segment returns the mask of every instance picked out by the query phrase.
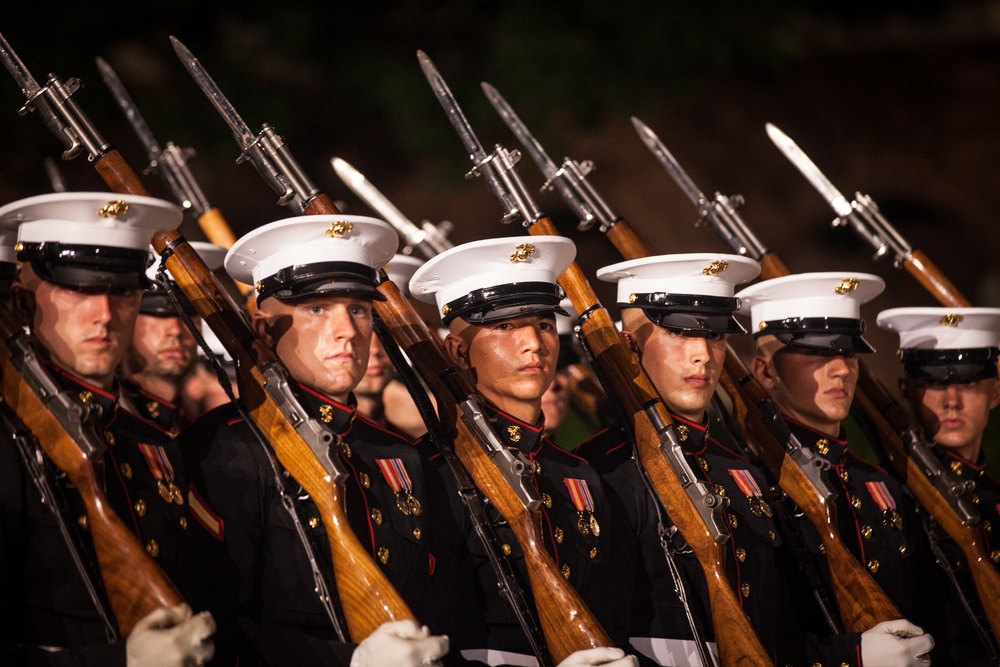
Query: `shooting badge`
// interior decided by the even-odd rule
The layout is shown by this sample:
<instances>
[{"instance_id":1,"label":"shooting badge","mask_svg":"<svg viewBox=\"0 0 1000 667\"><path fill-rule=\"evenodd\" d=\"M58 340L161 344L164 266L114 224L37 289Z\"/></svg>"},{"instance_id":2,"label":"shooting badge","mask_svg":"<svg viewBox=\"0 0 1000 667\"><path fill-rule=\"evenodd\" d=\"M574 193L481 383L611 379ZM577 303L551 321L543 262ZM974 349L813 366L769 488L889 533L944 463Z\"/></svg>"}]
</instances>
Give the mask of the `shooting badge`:
<instances>
[{"instance_id":1,"label":"shooting badge","mask_svg":"<svg viewBox=\"0 0 1000 667\"><path fill-rule=\"evenodd\" d=\"M585 536L592 534L598 538L600 534L600 526L594 514L594 503L586 481L582 479L564 478L564 482L568 489L571 500L578 513L577 527L580 533Z\"/></svg>"},{"instance_id":2,"label":"shooting badge","mask_svg":"<svg viewBox=\"0 0 1000 667\"><path fill-rule=\"evenodd\" d=\"M407 516L419 516L422 511L420 503L412 493L412 482L402 460L398 458L391 459L376 459L377 464L388 484L396 495L396 505L400 512Z\"/></svg>"},{"instance_id":3,"label":"shooting badge","mask_svg":"<svg viewBox=\"0 0 1000 667\"><path fill-rule=\"evenodd\" d=\"M759 517L772 517L773 513L772 509L762 496L762 491L754 478L748 470L744 469L729 469L728 472L734 480L742 493L746 496L749 509L754 514Z\"/></svg>"}]
</instances>

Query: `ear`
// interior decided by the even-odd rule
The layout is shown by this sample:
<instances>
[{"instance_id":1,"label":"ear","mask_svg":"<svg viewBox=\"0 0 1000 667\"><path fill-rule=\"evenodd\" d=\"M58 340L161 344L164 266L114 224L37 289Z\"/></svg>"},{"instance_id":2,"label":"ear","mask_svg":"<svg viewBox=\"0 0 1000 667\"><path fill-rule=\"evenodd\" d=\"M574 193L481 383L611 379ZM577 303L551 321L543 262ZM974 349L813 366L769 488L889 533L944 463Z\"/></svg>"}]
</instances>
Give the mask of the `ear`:
<instances>
[{"instance_id":1,"label":"ear","mask_svg":"<svg viewBox=\"0 0 1000 667\"><path fill-rule=\"evenodd\" d=\"M630 351L632 352L637 362L641 365L642 357L642 350L637 340L632 331L626 330L622 332L622 334Z\"/></svg>"},{"instance_id":2,"label":"ear","mask_svg":"<svg viewBox=\"0 0 1000 667\"><path fill-rule=\"evenodd\" d=\"M750 365L750 371L758 383L770 393L778 383L778 377L774 370L772 358L766 358L759 354L752 357Z\"/></svg>"},{"instance_id":3,"label":"ear","mask_svg":"<svg viewBox=\"0 0 1000 667\"><path fill-rule=\"evenodd\" d=\"M275 344L270 332L271 328L270 322L267 316L259 310L256 310L253 315L252 324L254 331L267 348L271 349Z\"/></svg>"},{"instance_id":4,"label":"ear","mask_svg":"<svg viewBox=\"0 0 1000 667\"><path fill-rule=\"evenodd\" d=\"M996 408L1000 403L1000 379L994 379L993 384L990 401L990 410Z\"/></svg>"},{"instance_id":5,"label":"ear","mask_svg":"<svg viewBox=\"0 0 1000 667\"><path fill-rule=\"evenodd\" d=\"M16 283L12 285L10 296L15 312L20 315L25 323L32 327L34 323L34 317L36 309L35 293L20 284Z\"/></svg>"},{"instance_id":6,"label":"ear","mask_svg":"<svg viewBox=\"0 0 1000 667\"><path fill-rule=\"evenodd\" d=\"M463 338L455 333L449 333L444 340L444 345L445 351L452 362L461 369L468 370L470 367L468 349Z\"/></svg>"}]
</instances>

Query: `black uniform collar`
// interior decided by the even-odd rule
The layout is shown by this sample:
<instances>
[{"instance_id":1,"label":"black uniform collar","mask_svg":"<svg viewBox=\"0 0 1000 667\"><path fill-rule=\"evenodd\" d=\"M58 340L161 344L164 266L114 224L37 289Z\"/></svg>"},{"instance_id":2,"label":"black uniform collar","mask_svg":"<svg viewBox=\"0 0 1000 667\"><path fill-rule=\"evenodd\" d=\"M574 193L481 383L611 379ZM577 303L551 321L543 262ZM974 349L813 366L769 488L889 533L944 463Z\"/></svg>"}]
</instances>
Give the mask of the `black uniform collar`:
<instances>
[{"instance_id":1,"label":"black uniform collar","mask_svg":"<svg viewBox=\"0 0 1000 667\"><path fill-rule=\"evenodd\" d=\"M116 379L112 392L108 392L71 375L58 367L50 366L50 370L55 381L62 389L71 393L78 400L85 405L96 408L96 424L101 427L107 427L115 417L118 409L118 401L119 387Z\"/></svg>"},{"instance_id":2,"label":"black uniform collar","mask_svg":"<svg viewBox=\"0 0 1000 667\"><path fill-rule=\"evenodd\" d=\"M702 423L697 423L670 412L671 418L675 424L682 449L687 453L692 454L701 454L705 451L709 437L709 423L707 413Z\"/></svg>"},{"instance_id":3,"label":"black uniform collar","mask_svg":"<svg viewBox=\"0 0 1000 667\"><path fill-rule=\"evenodd\" d=\"M298 382L300 400L310 414L326 424L335 432L342 436L346 436L351 429L354 420L357 415L356 400L353 394L351 394L347 405L340 403L322 395Z\"/></svg>"},{"instance_id":4,"label":"black uniform collar","mask_svg":"<svg viewBox=\"0 0 1000 667\"><path fill-rule=\"evenodd\" d=\"M510 449L515 449L527 454L536 452L541 447L544 421L544 416L540 416L535 425L531 425L517 419L488 402L485 406L487 416L495 430L501 442Z\"/></svg>"},{"instance_id":5,"label":"black uniform collar","mask_svg":"<svg viewBox=\"0 0 1000 667\"><path fill-rule=\"evenodd\" d=\"M822 433L790 418L783 417L792 432L802 445L811 449L833 464L842 463L848 449L848 444L845 430L841 427L839 435L835 438Z\"/></svg>"},{"instance_id":6,"label":"black uniform collar","mask_svg":"<svg viewBox=\"0 0 1000 667\"><path fill-rule=\"evenodd\" d=\"M170 432L177 432L180 427L180 406L143 390L138 384L128 380L121 380L121 391L125 393L139 417L154 423L163 430Z\"/></svg>"},{"instance_id":7,"label":"black uniform collar","mask_svg":"<svg viewBox=\"0 0 1000 667\"><path fill-rule=\"evenodd\" d=\"M978 480L985 473L986 460L984 452L981 449L976 463L971 462L960 455L946 448L935 446L934 448L943 464L956 474L964 479Z\"/></svg>"}]
</instances>

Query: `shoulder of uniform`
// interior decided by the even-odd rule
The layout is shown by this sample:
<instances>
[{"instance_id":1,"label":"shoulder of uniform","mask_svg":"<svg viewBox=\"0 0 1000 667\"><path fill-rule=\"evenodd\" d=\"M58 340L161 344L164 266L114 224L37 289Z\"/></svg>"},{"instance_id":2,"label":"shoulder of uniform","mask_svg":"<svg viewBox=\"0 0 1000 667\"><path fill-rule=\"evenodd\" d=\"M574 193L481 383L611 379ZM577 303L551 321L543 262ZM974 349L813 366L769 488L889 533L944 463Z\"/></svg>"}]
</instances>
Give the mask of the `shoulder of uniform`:
<instances>
[{"instance_id":1,"label":"shoulder of uniform","mask_svg":"<svg viewBox=\"0 0 1000 667\"><path fill-rule=\"evenodd\" d=\"M582 458L599 470L616 464L630 457L631 452L623 426L619 424L615 424L598 432L588 440L580 444L573 452L576 456Z\"/></svg>"},{"instance_id":2,"label":"shoulder of uniform","mask_svg":"<svg viewBox=\"0 0 1000 667\"><path fill-rule=\"evenodd\" d=\"M357 429L368 431L371 437L377 438L382 442L390 443L389 442L407 445L412 445L413 441L394 430L387 428L376 423L366 416L358 412L355 416L354 424L352 426L352 430Z\"/></svg>"}]
</instances>

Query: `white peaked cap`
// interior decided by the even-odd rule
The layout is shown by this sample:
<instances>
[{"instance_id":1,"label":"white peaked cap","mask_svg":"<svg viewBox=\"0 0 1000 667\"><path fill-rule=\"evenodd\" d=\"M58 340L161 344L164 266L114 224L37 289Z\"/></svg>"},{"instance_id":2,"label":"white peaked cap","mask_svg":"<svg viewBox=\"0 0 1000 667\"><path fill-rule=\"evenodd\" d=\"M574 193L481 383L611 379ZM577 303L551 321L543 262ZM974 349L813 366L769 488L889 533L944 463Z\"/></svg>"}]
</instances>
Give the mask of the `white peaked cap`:
<instances>
[{"instance_id":1,"label":"white peaked cap","mask_svg":"<svg viewBox=\"0 0 1000 667\"><path fill-rule=\"evenodd\" d=\"M182 209L167 201L151 197L100 192L66 192L46 194L19 200L0 208L0 226L7 230L17 228L19 243L46 243L57 242L65 245L106 246L140 250L146 249L155 233L176 228L182 222Z\"/></svg>"},{"instance_id":2,"label":"white peaked cap","mask_svg":"<svg viewBox=\"0 0 1000 667\"><path fill-rule=\"evenodd\" d=\"M557 332L559 336L569 335L573 333L573 329L577 322L579 315L572 303L567 297L560 301L559 305L566 314L557 313L556 320Z\"/></svg>"},{"instance_id":3,"label":"white peaked cap","mask_svg":"<svg viewBox=\"0 0 1000 667\"><path fill-rule=\"evenodd\" d=\"M262 297L273 293L273 289L259 289L262 281L277 280L284 286L330 278L329 285L341 280L347 283L353 281L374 293L374 276L392 257L398 246L398 237L394 229L384 221L370 217L337 215L309 215L280 220L263 226L241 237L229 251L225 260L225 269L235 280L256 286ZM337 263L339 267L327 273L319 266ZM362 267L367 269L353 276L344 274ZM320 273L310 272L309 267L315 267Z\"/></svg>"},{"instance_id":4,"label":"white peaked cap","mask_svg":"<svg viewBox=\"0 0 1000 667\"><path fill-rule=\"evenodd\" d=\"M738 255L713 253L690 253L684 254L660 255L622 262L599 269L596 276L601 280L618 283L617 302L623 306L630 303L632 294L662 293L680 295L699 295L730 298L734 296L735 286L748 282L759 275L760 265L755 260Z\"/></svg>"},{"instance_id":5,"label":"white peaked cap","mask_svg":"<svg viewBox=\"0 0 1000 667\"><path fill-rule=\"evenodd\" d=\"M404 296L410 297L409 288L409 283L413 275L420 266L424 264L424 261L410 255L396 253L384 268L390 280L397 286Z\"/></svg>"},{"instance_id":6,"label":"white peaked cap","mask_svg":"<svg viewBox=\"0 0 1000 667\"><path fill-rule=\"evenodd\" d=\"M760 323L796 318L837 318L861 320L860 306L875 298L884 290L885 284L880 277L870 274L846 272L824 272L818 273L795 274L760 282L743 290L736 295L742 302L741 313L750 315L752 322L752 331L757 332L761 329Z\"/></svg>"},{"instance_id":7,"label":"white peaked cap","mask_svg":"<svg viewBox=\"0 0 1000 667\"><path fill-rule=\"evenodd\" d=\"M225 257L228 251L222 246L208 242L196 241L192 241L188 243L205 264L208 269L212 271L222 269ZM151 263L146 272L147 277L152 281L155 281L160 261L160 257L150 245L149 251L151 258ZM168 269L167 273L171 280L174 280Z\"/></svg>"},{"instance_id":8,"label":"white peaked cap","mask_svg":"<svg viewBox=\"0 0 1000 667\"><path fill-rule=\"evenodd\" d=\"M429 260L416 271L410 282L410 291L414 298L437 305L438 311L447 322L458 315L467 320L470 314L494 313L485 317L489 319L503 319L516 316L518 312L540 312L539 307L552 312L559 312L558 303L564 296L557 285L557 279L572 264L577 249L571 240L557 236L520 236L481 240L454 247ZM521 288L530 283L538 284L538 288ZM449 305L467 298L461 305ZM546 289L542 284L552 286Z\"/></svg>"},{"instance_id":9,"label":"white peaked cap","mask_svg":"<svg viewBox=\"0 0 1000 667\"><path fill-rule=\"evenodd\" d=\"M933 350L956 349L997 348L1000 337L1000 308L903 307L886 310L879 313L876 320L879 327L899 334L901 349L928 349Z\"/></svg>"}]
</instances>

